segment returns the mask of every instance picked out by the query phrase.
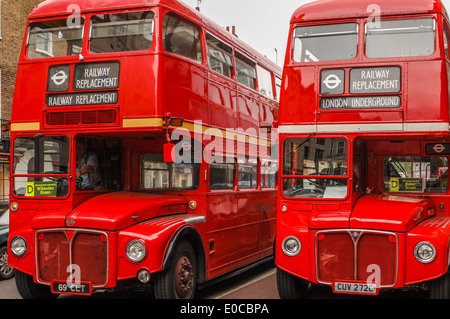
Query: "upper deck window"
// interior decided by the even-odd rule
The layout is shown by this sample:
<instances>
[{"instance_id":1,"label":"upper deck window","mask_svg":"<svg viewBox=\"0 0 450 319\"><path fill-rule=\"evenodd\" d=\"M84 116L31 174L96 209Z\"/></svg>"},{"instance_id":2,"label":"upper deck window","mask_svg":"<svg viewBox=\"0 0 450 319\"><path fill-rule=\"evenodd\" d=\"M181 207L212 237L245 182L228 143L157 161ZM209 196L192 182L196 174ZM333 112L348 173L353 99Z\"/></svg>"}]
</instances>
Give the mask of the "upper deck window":
<instances>
[{"instance_id":1,"label":"upper deck window","mask_svg":"<svg viewBox=\"0 0 450 319\"><path fill-rule=\"evenodd\" d=\"M271 99L274 99L273 85L272 78L272 74L264 68L258 65L257 66L257 72L258 84L259 92L265 96Z\"/></svg>"},{"instance_id":2,"label":"upper deck window","mask_svg":"<svg viewBox=\"0 0 450 319\"><path fill-rule=\"evenodd\" d=\"M200 32L198 28L168 13L164 18L163 23L163 39L164 47L167 52L173 53L201 62L203 59Z\"/></svg>"},{"instance_id":3,"label":"upper deck window","mask_svg":"<svg viewBox=\"0 0 450 319\"><path fill-rule=\"evenodd\" d=\"M211 69L217 72L230 78L232 77L233 61L232 53L233 51L231 47L225 44L214 37L206 33L206 38L208 59L208 63Z\"/></svg>"},{"instance_id":4,"label":"upper deck window","mask_svg":"<svg viewBox=\"0 0 450 319\"><path fill-rule=\"evenodd\" d=\"M388 58L399 57L430 56L435 50L435 20L432 18L419 18L415 19L387 20L381 20L379 25L375 24L366 24L366 55L370 58Z\"/></svg>"},{"instance_id":5,"label":"upper deck window","mask_svg":"<svg viewBox=\"0 0 450 319\"><path fill-rule=\"evenodd\" d=\"M255 89L256 85L256 64L248 58L238 52L235 52L236 66L236 77L238 82L250 88Z\"/></svg>"},{"instance_id":6,"label":"upper deck window","mask_svg":"<svg viewBox=\"0 0 450 319\"><path fill-rule=\"evenodd\" d=\"M294 29L294 40L293 57L295 62L310 62L327 61L351 59L355 58L357 53L358 33L358 25L355 23L344 23L342 24L335 24L298 27Z\"/></svg>"},{"instance_id":7,"label":"upper deck window","mask_svg":"<svg viewBox=\"0 0 450 319\"><path fill-rule=\"evenodd\" d=\"M27 53L27 57L32 59L77 55L81 52L83 35L84 19L79 18L80 23L76 25L70 24L71 19L62 19L34 22L30 23L27 42L28 49Z\"/></svg>"},{"instance_id":8,"label":"upper deck window","mask_svg":"<svg viewBox=\"0 0 450 319\"><path fill-rule=\"evenodd\" d=\"M141 11L137 12L131 12L111 14L94 15L91 21L90 40L90 51L93 53L100 53L119 52L147 50L151 48L153 42L154 20L154 13L151 11Z\"/></svg>"}]
</instances>

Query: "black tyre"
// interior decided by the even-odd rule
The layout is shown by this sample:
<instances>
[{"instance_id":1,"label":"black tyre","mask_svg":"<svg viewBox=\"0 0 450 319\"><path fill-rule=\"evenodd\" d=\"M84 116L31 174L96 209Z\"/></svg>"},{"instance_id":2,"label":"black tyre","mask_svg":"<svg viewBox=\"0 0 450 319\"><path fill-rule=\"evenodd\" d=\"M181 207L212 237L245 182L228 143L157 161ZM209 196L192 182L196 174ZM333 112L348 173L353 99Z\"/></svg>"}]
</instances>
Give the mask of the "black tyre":
<instances>
[{"instance_id":1,"label":"black tyre","mask_svg":"<svg viewBox=\"0 0 450 319\"><path fill-rule=\"evenodd\" d=\"M172 255L169 266L166 270L160 273L155 276L155 299L192 299L194 296L196 288L197 274L197 262L195 253L193 247L189 242L183 241L178 246Z\"/></svg>"},{"instance_id":2,"label":"black tyre","mask_svg":"<svg viewBox=\"0 0 450 319\"><path fill-rule=\"evenodd\" d=\"M7 248L8 247L4 246L0 248L0 280L4 280L9 279L13 277L15 272L13 268L12 267L8 265L8 257Z\"/></svg>"},{"instance_id":3,"label":"black tyre","mask_svg":"<svg viewBox=\"0 0 450 319\"><path fill-rule=\"evenodd\" d=\"M309 282L288 273L278 268L277 269L277 280L278 292L281 299L300 299L305 297L309 284Z\"/></svg>"},{"instance_id":4,"label":"black tyre","mask_svg":"<svg viewBox=\"0 0 450 319\"><path fill-rule=\"evenodd\" d=\"M430 287L430 299L450 299L450 276L448 273L443 276L439 278L432 281Z\"/></svg>"},{"instance_id":5,"label":"black tyre","mask_svg":"<svg viewBox=\"0 0 450 319\"><path fill-rule=\"evenodd\" d=\"M16 270L15 282L19 293L23 299L55 299L60 295L51 293L50 287L48 286L40 285L33 282L33 277L22 272Z\"/></svg>"}]
</instances>

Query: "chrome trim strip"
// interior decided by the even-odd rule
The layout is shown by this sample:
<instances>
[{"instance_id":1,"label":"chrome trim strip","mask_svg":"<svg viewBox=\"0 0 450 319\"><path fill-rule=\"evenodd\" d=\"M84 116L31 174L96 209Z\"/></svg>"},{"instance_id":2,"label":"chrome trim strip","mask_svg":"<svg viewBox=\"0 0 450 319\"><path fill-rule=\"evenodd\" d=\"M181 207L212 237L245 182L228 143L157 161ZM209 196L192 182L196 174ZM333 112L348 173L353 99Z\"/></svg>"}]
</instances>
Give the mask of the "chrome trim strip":
<instances>
[{"instance_id":1,"label":"chrome trim strip","mask_svg":"<svg viewBox=\"0 0 450 319\"><path fill-rule=\"evenodd\" d=\"M172 223L183 221L187 224L191 224L192 225L200 223L206 222L206 217L201 215L187 214L180 214L178 215L169 215L155 218L144 222L147 225L166 226L171 224Z\"/></svg>"},{"instance_id":2,"label":"chrome trim strip","mask_svg":"<svg viewBox=\"0 0 450 319\"><path fill-rule=\"evenodd\" d=\"M278 129L279 133L323 133L353 132L357 133L362 132L416 132L437 131L450 132L450 123L426 123L374 123L366 124L362 123L352 124L320 124L298 125L280 125Z\"/></svg>"},{"instance_id":3,"label":"chrome trim strip","mask_svg":"<svg viewBox=\"0 0 450 319\"><path fill-rule=\"evenodd\" d=\"M373 230L361 229L334 229L328 230L318 231L315 235L314 241L315 257L315 268L316 278L317 282L323 284L328 285L332 285L332 282L327 282L319 280L318 265L318 253L317 236L321 234L330 233L347 233L350 237L354 245L355 262L354 267L355 280L357 280L357 267L358 263L357 256L357 251L358 243L361 237L365 234L380 234L389 236L393 235L396 239L395 273L395 277L393 285L380 285L380 288L390 288L396 286L398 278L398 265L399 253L398 246L399 248L398 238L397 234L390 232ZM352 232L360 232L360 233L356 241L352 235Z\"/></svg>"},{"instance_id":4,"label":"chrome trim strip","mask_svg":"<svg viewBox=\"0 0 450 319\"><path fill-rule=\"evenodd\" d=\"M35 254L36 279L37 282L44 285L51 285L51 283L45 282L40 280L39 273L38 251L37 238L40 233L50 233L59 232L65 235L69 245L69 261L72 265L72 250L73 240L76 236L77 233L91 233L98 234L106 236L106 241L107 245L106 250L106 279L105 284L101 285L92 285L92 288L102 288L107 286L109 281L109 237L107 233L103 231L99 231L95 230L74 228L75 229L69 228L54 228L50 229L45 229L37 231L34 238ZM66 231L73 231L74 233L71 240L69 241Z\"/></svg>"},{"instance_id":5,"label":"chrome trim strip","mask_svg":"<svg viewBox=\"0 0 450 319\"><path fill-rule=\"evenodd\" d=\"M444 216L436 216L432 217L423 221L420 225L420 226L425 227L435 227L437 228L441 226L443 224L442 229L446 228L446 227L450 222L450 217Z\"/></svg>"}]
</instances>

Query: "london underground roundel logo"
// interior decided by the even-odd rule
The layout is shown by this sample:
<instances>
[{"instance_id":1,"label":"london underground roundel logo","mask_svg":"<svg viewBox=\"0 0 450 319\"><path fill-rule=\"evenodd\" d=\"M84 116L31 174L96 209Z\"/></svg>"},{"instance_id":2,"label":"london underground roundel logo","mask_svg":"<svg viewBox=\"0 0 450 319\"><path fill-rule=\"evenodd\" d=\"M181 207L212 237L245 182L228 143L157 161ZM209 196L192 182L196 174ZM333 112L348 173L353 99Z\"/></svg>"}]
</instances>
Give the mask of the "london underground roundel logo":
<instances>
[{"instance_id":1,"label":"london underground roundel logo","mask_svg":"<svg viewBox=\"0 0 450 319\"><path fill-rule=\"evenodd\" d=\"M328 89L333 90L337 88L342 82L340 78L335 74L330 74L325 78L324 83Z\"/></svg>"},{"instance_id":2,"label":"london underground roundel logo","mask_svg":"<svg viewBox=\"0 0 450 319\"><path fill-rule=\"evenodd\" d=\"M66 73L62 70L60 70L60 71L54 74L51 78L51 79L55 85L59 86L63 84L64 84L68 77Z\"/></svg>"}]
</instances>

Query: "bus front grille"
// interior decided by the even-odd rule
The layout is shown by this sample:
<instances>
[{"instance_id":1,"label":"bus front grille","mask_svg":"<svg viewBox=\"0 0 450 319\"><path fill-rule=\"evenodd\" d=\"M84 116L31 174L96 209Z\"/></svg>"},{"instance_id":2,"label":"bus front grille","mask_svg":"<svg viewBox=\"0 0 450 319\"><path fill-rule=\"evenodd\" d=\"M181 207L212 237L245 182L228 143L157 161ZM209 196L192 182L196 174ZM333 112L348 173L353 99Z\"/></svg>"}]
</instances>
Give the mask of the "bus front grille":
<instances>
[{"instance_id":1,"label":"bus front grille","mask_svg":"<svg viewBox=\"0 0 450 319\"><path fill-rule=\"evenodd\" d=\"M315 247L316 269L317 279L320 283L331 284L336 280L347 281L360 281L379 282L381 287L390 287L395 286L397 278L398 252L398 239L395 234L382 232L359 230L339 230L319 232L316 234Z\"/></svg>"},{"instance_id":2,"label":"bus front grille","mask_svg":"<svg viewBox=\"0 0 450 319\"><path fill-rule=\"evenodd\" d=\"M94 287L99 287L106 286L108 277L108 238L105 233L81 230L59 230L55 231L50 230L46 231L41 231L36 234L36 242L37 276L39 282L44 283L49 283L53 280L67 280L70 275L71 280L91 282Z\"/></svg>"}]
</instances>

